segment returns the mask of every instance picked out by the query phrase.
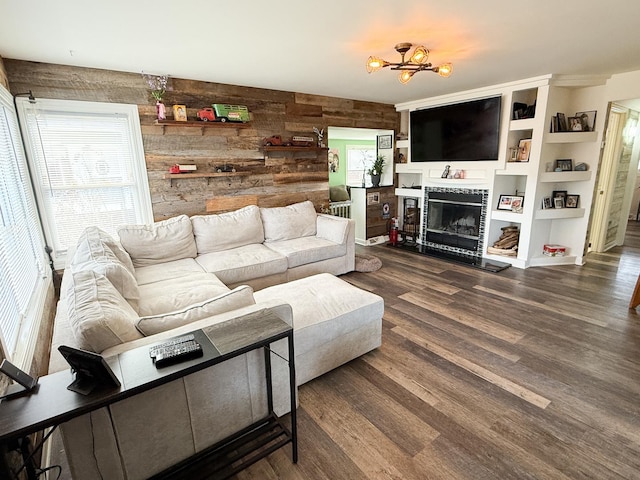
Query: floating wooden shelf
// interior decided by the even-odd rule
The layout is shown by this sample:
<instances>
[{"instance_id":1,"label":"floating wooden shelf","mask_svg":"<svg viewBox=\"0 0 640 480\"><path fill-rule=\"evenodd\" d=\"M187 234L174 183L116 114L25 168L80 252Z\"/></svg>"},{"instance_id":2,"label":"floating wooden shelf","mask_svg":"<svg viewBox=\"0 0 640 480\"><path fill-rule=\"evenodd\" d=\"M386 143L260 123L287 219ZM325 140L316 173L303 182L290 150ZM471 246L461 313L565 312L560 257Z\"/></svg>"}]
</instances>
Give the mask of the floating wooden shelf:
<instances>
[{"instance_id":1,"label":"floating wooden shelf","mask_svg":"<svg viewBox=\"0 0 640 480\"><path fill-rule=\"evenodd\" d=\"M328 151L328 148L324 147L315 147L293 146L264 146L260 148L265 152L272 151L286 151L284 152L291 151L310 151L317 152Z\"/></svg>"},{"instance_id":2,"label":"floating wooden shelf","mask_svg":"<svg viewBox=\"0 0 640 480\"><path fill-rule=\"evenodd\" d=\"M164 179L169 179L172 187L173 185L173 180L180 179L205 178L207 178L207 184L211 178L220 177L245 176L251 175L249 172L222 172L220 173L180 173L176 174L168 173L164 174Z\"/></svg>"},{"instance_id":3,"label":"floating wooden shelf","mask_svg":"<svg viewBox=\"0 0 640 480\"><path fill-rule=\"evenodd\" d=\"M328 152L328 147L314 147L292 146L264 146L260 148L264 153L264 158L266 161L269 157L269 152L281 152L285 153L296 152L307 152L324 153Z\"/></svg>"},{"instance_id":4,"label":"floating wooden shelf","mask_svg":"<svg viewBox=\"0 0 640 480\"><path fill-rule=\"evenodd\" d=\"M212 122L196 121L192 120L188 121L162 120L155 120L154 125L163 126L163 135L166 127L193 127L200 128L203 134L205 128L213 127L216 128L248 128L252 125L248 123L234 122Z\"/></svg>"}]
</instances>

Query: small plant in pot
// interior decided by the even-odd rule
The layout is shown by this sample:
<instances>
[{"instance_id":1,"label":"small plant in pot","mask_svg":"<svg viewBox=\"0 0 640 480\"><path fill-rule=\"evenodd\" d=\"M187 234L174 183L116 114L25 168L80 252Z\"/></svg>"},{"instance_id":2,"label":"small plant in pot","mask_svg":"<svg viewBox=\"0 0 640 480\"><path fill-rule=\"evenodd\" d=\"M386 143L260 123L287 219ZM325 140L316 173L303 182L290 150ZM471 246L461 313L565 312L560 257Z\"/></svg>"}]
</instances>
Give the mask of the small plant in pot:
<instances>
[{"instance_id":1,"label":"small plant in pot","mask_svg":"<svg viewBox=\"0 0 640 480\"><path fill-rule=\"evenodd\" d=\"M366 172L371 176L372 184L374 187L378 187L380 185L380 181L385 161L384 157L382 155L378 155L372 165Z\"/></svg>"}]
</instances>

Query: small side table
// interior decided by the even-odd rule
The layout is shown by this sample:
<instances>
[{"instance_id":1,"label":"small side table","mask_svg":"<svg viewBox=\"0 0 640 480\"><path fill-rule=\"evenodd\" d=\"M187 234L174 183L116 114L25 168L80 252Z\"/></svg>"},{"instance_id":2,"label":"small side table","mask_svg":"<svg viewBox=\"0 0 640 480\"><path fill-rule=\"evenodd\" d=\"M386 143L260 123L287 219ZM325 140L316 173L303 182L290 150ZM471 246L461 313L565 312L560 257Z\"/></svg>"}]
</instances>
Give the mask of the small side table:
<instances>
[{"instance_id":1,"label":"small side table","mask_svg":"<svg viewBox=\"0 0 640 480\"><path fill-rule=\"evenodd\" d=\"M85 396L66 389L73 379L70 369L39 378L38 387L33 394L0 402L0 455L7 451L7 445L43 429L56 426L74 418L212 366L256 349L264 349L268 412L266 417L224 440L152 477L169 479L227 478L288 443L292 443L292 462L298 463L297 441L296 392L293 334L293 328L271 311L259 311L192 332L203 349L203 356L157 370L149 358L149 349L153 344L133 349L105 359L121 383L121 387L97 389ZM289 430L273 411L271 357L270 344L286 337L288 344L288 361L291 403L290 426ZM31 452L24 453L28 478L36 479L35 470L30 467ZM0 473L4 473L2 459L0 459ZM35 452L41 447L41 443L34 447Z\"/></svg>"}]
</instances>

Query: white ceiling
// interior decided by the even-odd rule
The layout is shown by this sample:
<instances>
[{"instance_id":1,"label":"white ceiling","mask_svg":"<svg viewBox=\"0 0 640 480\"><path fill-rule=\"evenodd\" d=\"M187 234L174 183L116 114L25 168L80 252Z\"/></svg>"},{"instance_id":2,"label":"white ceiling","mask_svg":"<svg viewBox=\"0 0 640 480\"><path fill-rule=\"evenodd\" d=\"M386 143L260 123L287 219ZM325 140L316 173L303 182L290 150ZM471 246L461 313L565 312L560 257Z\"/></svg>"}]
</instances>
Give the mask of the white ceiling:
<instances>
[{"instance_id":1,"label":"white ceiling","mask_svg":"<svg viewBox=\"0 0 640 480\"><path fill-rule=\"evenodd\" d=\"M0 57L135 72L166 74L175 77L388 103L397 103L550 73L565 74L611 74L640 69L640 43L637 32L640 19L640 3L636 0L537 0L522 1L494 0L398 0L385 2L377 0L326 0L322 2L287 0L251 0L239 1L193 0L111 0L97 3L84 0L0 0ZM430 72L418 73L408 85L400 85L394 72L385 70L369 75L364 68L367 57L373 54L395 62L400 58L393 48L396 43L407 41L429 47L434 65L449 61L455 65L453 75L446 80Z\"/></svg>"}]
</instances>

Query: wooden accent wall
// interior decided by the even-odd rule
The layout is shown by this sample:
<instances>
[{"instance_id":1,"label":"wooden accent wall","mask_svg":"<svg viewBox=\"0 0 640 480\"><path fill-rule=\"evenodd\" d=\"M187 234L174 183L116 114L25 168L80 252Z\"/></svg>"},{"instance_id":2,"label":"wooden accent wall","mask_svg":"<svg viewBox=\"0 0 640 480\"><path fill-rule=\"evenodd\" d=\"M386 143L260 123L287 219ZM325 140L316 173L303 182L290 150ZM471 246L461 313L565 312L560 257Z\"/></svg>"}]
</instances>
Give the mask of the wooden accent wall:
<instances>
[{"instance_id":1,"label":"wooden accent wall","mask_svg":"<svg viewBox=\"0 0 640 480\"><path fill-rule=\"evenodd\" d=\"M317 211L328 205L328 169L326 152L291 152L284 154L270 151L267 160L260 148L262 138L276 134L288 137L295 135L313 136L313 127L327 131L328 126L353 127L399 130L399 115L391 105L306 94L171 78L164 101L167 106L167 118L171 119L171 104L186 104L189 119L193 119L197 110L212 103L246 104L251 114L251 122L247 128L220 126L203 127L155 126L155 103L142 76L138 74L5 59L5 66L12 92L32 90L35 97L137 104L139 109L154 217L158 220L184 213L189 215L231 210L250 203L266 206L280 206L308 199L314 202ZM163 177L174 163L196 163L199 172L211 172L219 165L229 164L248 175L206 178L179 179L171 182Z\"/></svg>"}]
</instances>

